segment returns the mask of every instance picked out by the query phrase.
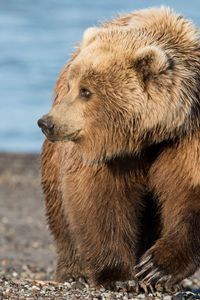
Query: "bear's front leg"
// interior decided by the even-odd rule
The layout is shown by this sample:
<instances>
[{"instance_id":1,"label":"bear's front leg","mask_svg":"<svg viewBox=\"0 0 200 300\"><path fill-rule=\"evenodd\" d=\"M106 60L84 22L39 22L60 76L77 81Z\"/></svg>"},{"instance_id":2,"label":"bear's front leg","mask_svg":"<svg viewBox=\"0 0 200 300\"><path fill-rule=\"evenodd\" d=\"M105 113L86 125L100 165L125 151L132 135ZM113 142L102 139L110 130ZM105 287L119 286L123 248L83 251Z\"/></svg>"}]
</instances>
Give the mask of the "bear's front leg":
<instances>
[{"instance_id":1,"label":"bear's front leg","mask_svg":"<svg viewBox=\"0 0 200 300\"><path fill-rule=\"evenodd\" d=\"M57 282L62 282L66 281L70 277L74 277L76 278L82 276L87 278L87 272L79 259L74 243L73 238L69 230L69 226L67 218L66 218L62 204L62 195L60 187L59 176L59 171L61 167L61 163L62 145L58 145L51 143L47 140L46 140L43 147L42 158L41 162L42 184L43 189L45 196L46 213L48 222L49 228L54 238L55 242L57 255L56 278ZM60 154L57 153L60 151Z\"/></svg>"},{"instance_id":2,"label":"bear's front leg","mask_svg":"<svg viewBox=\"0 0 200 300\"><path fill-rule=\"evenodd\" d=\"M146 253L141 259L140 263L136 266L138 279L147 283L154 284L160 281L166 282L170 284L178 283L185 278L193 274L200 266L200 174L200 153L199 140L194 138L193 140L185 141L177 147L166 150L160 156L151 168L149 175L149 181L150 185L158 199L161 211L162 232L161 237Z\"/></svg>"},{"instance_id":3,"label":"bear's front leg","mask_svg":"<svg viewBox=\"0 0 200 300\"><path fill-rule=\"evenodd\" d=\"M134 278L135 255L137 242L138 224L137 218L141 203L139 193L135 187L132 173L129 178L119 173L115 174L105 165L89 166L83 165L75 159L70 169L65 175L63 183L63 193L65 209L70 225L70 229L74 238L80 259L88 268L90 277L90 281L96 285L106 285L117 280L127 280Z\"/></svg>"}]
</instances>

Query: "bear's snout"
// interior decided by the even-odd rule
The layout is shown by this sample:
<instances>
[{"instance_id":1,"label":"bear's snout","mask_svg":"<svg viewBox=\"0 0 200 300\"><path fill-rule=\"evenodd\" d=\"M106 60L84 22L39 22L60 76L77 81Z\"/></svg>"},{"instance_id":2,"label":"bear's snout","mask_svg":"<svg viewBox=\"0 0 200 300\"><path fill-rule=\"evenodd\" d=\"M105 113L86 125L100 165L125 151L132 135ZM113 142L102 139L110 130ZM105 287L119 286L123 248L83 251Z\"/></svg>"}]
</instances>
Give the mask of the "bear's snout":
<instances>
[{"instance_id":1,"label":"bear's snout","mask_svg":"<svg viewBox=\"0 0 200 300\"><path fill-rule=\"evenodd\" d=\"M44 116L37 121L39 122L37 122L39 127L40 127L43 133L47 136L52 134L53 132L54 126L55 126L52 120L52 118L45 115L46 116Z\"/></svg>"}]
</instances>

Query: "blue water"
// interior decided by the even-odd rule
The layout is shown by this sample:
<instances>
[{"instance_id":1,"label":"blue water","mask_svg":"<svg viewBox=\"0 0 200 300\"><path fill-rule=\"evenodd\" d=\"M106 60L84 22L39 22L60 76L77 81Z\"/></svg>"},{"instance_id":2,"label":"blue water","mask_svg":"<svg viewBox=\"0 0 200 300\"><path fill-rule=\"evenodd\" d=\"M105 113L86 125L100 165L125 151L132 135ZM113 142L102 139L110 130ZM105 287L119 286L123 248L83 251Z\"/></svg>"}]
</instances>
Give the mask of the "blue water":
<instances>
[{"instance_id":1,"label":"blue water","mask_svg":"<svg viewBox=\"0 0 200 300\"><path fill-rule=\"evenodd\" d=\"M172 7L192 19L198 25L200 25L200 0L185 1L181 0L162 1L156 0L40 0L0 0L0 151L32 152L36 152L40 151L43 139L42 135L36 124L38 118L49 110L52 99L54 85L60 70L69 57L76 42L80 40L83 32L87 27L92 26L103 20L113 17L118 13L127 12L135 9L164 4Z\"/></svg>"}]
</instances>

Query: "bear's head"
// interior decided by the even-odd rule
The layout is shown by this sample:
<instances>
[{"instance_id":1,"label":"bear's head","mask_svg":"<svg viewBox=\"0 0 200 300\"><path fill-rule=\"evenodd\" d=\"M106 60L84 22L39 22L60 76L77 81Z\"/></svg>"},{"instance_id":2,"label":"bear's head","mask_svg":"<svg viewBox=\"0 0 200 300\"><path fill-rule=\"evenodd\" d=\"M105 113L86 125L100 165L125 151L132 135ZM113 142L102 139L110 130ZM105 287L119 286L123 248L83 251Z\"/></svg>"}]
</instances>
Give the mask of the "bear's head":
<instances>
[{"instance_id":1,"label":"bear's head","mask_svg":"<svg viewBox=\"0 0 200 300\"><path fill-rule=\"evenodd\" d=\"M156 44L142 40L134 30L116 28L94 28L87 30L79 49L67 66L63 70L57 84L54 105L49 113L39 120L39 125L49 140L53 142L58 141L73 141L78 147L83 158L87 161L103 161L117 156L136 153L151 143L158 143L173 136L184 123L190 103L183 100L181 86L182 78L178 75L180 70L174 68L173 58L168 51Z\"/></svg>"}]
</instances>

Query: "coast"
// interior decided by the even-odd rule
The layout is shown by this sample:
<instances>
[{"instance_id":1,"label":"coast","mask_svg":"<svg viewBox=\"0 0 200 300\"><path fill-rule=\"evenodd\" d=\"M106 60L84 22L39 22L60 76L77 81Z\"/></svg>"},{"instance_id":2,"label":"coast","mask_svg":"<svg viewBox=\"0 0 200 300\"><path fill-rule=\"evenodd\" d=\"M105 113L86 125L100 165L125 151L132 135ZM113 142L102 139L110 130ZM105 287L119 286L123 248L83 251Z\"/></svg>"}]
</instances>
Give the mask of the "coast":
<instances>
[{"instance_id":1,"label":"coast","mask_svg":"<svg viewBox=\"0 0 200 300\"><path fill-rule=\"evenodd\" d=\"M75 281L71 278L68 282L61 284L53 282L53 272L55 265L55 253L52 240L46 225L45 214L43 199L40 183L39 159L39 155L35 154L24 154L0 153L0 254L0 299L61 299L150 299L164 299L168 300L173 299L200 299L200 295L189 293L173 296L168 293L163 294L158 292L154 298L150 294L145 298L144 294L140 293L136 296L136 293L130 289L130 285L121 283L117 284L117 291L113 292L102 289L95 289L90 287L80 277L79 281ZM195 290L200 289L200 271L193 277L185 281L185 285L189 288Z\"/></svg>"}]
</instances>

